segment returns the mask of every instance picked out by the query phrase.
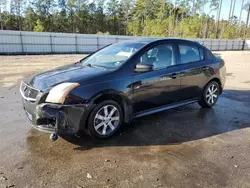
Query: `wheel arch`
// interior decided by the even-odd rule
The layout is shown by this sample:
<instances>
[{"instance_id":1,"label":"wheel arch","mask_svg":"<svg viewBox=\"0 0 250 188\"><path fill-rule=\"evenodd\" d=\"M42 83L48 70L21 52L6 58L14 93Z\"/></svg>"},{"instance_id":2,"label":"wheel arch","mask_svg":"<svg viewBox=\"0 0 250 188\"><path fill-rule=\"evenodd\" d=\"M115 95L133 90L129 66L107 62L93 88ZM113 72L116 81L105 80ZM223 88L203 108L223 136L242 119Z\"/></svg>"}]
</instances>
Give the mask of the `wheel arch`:
<instances>
[{"instance_id":1,"label":"wheel arch","mask_svg":"<svg viewBox=\"0 0 250 188\"><path fill-rule=\"evenodd\" d=\"M213 78L211 78L204 87L203 86L202 92L199 98L198 102L201 107L206 108L210 108L217 102L218 98L218 95L215 102L212 101L212 104L208 102L207 101L207 93L206 88L208 88L209 84L212 82L216 82L218 84L219 88L219 93L220 95L222 91L222 87L221 83L222 84L219 78L215 77Z\"/></svg>"},{"instance_id":2,"label":"wheel arch","mask_svg":"<svg viewBox=\"0 0 250 188\"><path fill-rule=\"evenodd\" d=\"M88 101L89 106L92 106L92 108L90 109L88 114L86 118L83 118L81 122L82 126L84 123L84 129L87 130L88 123L87 122L89 118L90 114L96 105L106 100L112 100L118 103L121 107L123 111L124 121L125 123L129 123L130 122L132 118L133 110L132 105L130 101L125 95L124 93L118 91L112 90L105 90L107 91L102 91L102 92L95 95L89 100Z\"/></svg>"},{"instance_id":3,"label":"wheel arch","mask_svg":"<svg viewBox=\"0 0 250 188\"><path fill-rule=\"evenodd\" d=\"M217 82L218 83L220 88L219 87L220 91L220 95L222 92L222 84L221 80L217 77L214 77L210 79L205 86L204 85L203 91L205 87L206 88L207 85L213 81Z\"/></svg>"}]
</instances>

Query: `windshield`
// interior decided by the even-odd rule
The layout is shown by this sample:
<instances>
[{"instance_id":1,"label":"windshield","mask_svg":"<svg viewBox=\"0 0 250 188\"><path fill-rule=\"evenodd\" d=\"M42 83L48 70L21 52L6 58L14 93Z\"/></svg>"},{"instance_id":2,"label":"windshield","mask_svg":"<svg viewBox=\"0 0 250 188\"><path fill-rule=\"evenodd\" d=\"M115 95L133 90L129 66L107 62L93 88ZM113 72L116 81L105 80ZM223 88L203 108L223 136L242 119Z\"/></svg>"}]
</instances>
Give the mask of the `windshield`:
<instances>
[{"instance_id":1,"label":"windshield","mask_svg":"<svg viewBox=\"0 0 250 188\"><path fill-rule=\"evenodd\" d=\"M123 64L126 60L142 47L145 44L143 43L128 43L125 42L121 43L116 43L102 49L92 55L81 61L82 65L91 66L101 67L106 68L116 68Z\"/></svg>"}]
</instances>

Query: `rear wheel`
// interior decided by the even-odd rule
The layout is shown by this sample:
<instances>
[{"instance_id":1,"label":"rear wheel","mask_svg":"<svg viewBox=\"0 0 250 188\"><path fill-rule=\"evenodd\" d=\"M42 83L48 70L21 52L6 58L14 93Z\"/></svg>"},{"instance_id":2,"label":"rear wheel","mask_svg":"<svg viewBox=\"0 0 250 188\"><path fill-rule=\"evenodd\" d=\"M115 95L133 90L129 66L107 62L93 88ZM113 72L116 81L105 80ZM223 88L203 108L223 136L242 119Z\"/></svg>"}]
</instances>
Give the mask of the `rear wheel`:
<instances>
[{"instance_id":1,"label":"rear wheel","mask_svg":"<svg viewBox=\"0 0 250 188\"><path fill-rule=\"evenodd\" d=\"M88 127L90 135L99 138L107 138L111 136L116 132L117 132L123 122L123 112L119 104L116 102L112 100L108 100L100 103L94 108L89 117L88 122Z\"/></svg>"},{"instance_id":2,"label":"rear wheel","mask_svg":"<svg viewBox=\"0 0 250 188\"><path fill-rule=\"evenodd\" d=\"M206 108L210 108L215 105L218 99L220 92L220 88L219 84L215 81L210 82L207 86L206 86L204 90L200 101L198 102L201 107Z\"/></svg>"}]
</instances>

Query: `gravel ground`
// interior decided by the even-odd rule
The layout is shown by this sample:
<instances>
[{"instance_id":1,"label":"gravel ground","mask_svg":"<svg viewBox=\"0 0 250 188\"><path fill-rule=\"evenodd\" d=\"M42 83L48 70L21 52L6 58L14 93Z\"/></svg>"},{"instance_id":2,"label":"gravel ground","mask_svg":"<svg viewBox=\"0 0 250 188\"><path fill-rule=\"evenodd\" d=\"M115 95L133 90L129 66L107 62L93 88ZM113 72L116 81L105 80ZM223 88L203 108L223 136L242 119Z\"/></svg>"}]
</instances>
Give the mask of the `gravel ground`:
<instances>
[{"instance_id":1,"label":"gravel ground","mask_svg":"<svg viewBox=\"0 0 250 188\"><path fill-rule=\"evenodd\" d=\"M191 188L200 187L209 187L213 188L226 187L250 187L250 164L248 160L250 155L250 57L250 52L234 51L213 52L225 59L227 70L227 80L224 93L220 98L217 105L212 109L202 109L196 104L183 107L141 118L123 128L120 133L108 140L93 140L87 136L81 137L69 137L61 138L56 142L52 143L49 139L49 135L35 130L26 122L21 103L21 97L19 93L19 84L24 77L59 66L71 63L80 59L84 55L48 55L26 56L0 56L0 123L0 187L36 188L43 187L69 188L94 187L120 187L124 188L141 187L145 188L160 187L187 187Z\"/></svg>"}]
</instances>

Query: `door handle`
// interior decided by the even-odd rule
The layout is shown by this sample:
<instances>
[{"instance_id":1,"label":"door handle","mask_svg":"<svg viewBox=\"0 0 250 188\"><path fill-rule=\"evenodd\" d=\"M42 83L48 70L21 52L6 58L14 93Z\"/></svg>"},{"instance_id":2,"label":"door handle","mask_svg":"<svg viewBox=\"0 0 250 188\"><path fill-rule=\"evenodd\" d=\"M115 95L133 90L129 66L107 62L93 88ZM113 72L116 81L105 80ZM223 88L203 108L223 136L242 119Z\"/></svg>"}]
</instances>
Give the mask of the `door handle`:
<instances>
[{"instance_id":1,"label":"door handle","mask_svg":"<svg viewBox=\"0 0 250 188\"><path fill-rule=\"evenodd\" d=\"M206 71L210 69L209 68L208 66L204 66L202 69L204 70L202 71Z\"/></svg>"},{"instance_id":2,"label":"door handle","mask_svg":"<svg viewBox=\"0 0 250 188\"><path fill-rule=\"evenodd\" d=\"M175 79L176 79L178 74L177 73L173 73L170 77L170 78Z\"/></svg>"}]
</instances>

